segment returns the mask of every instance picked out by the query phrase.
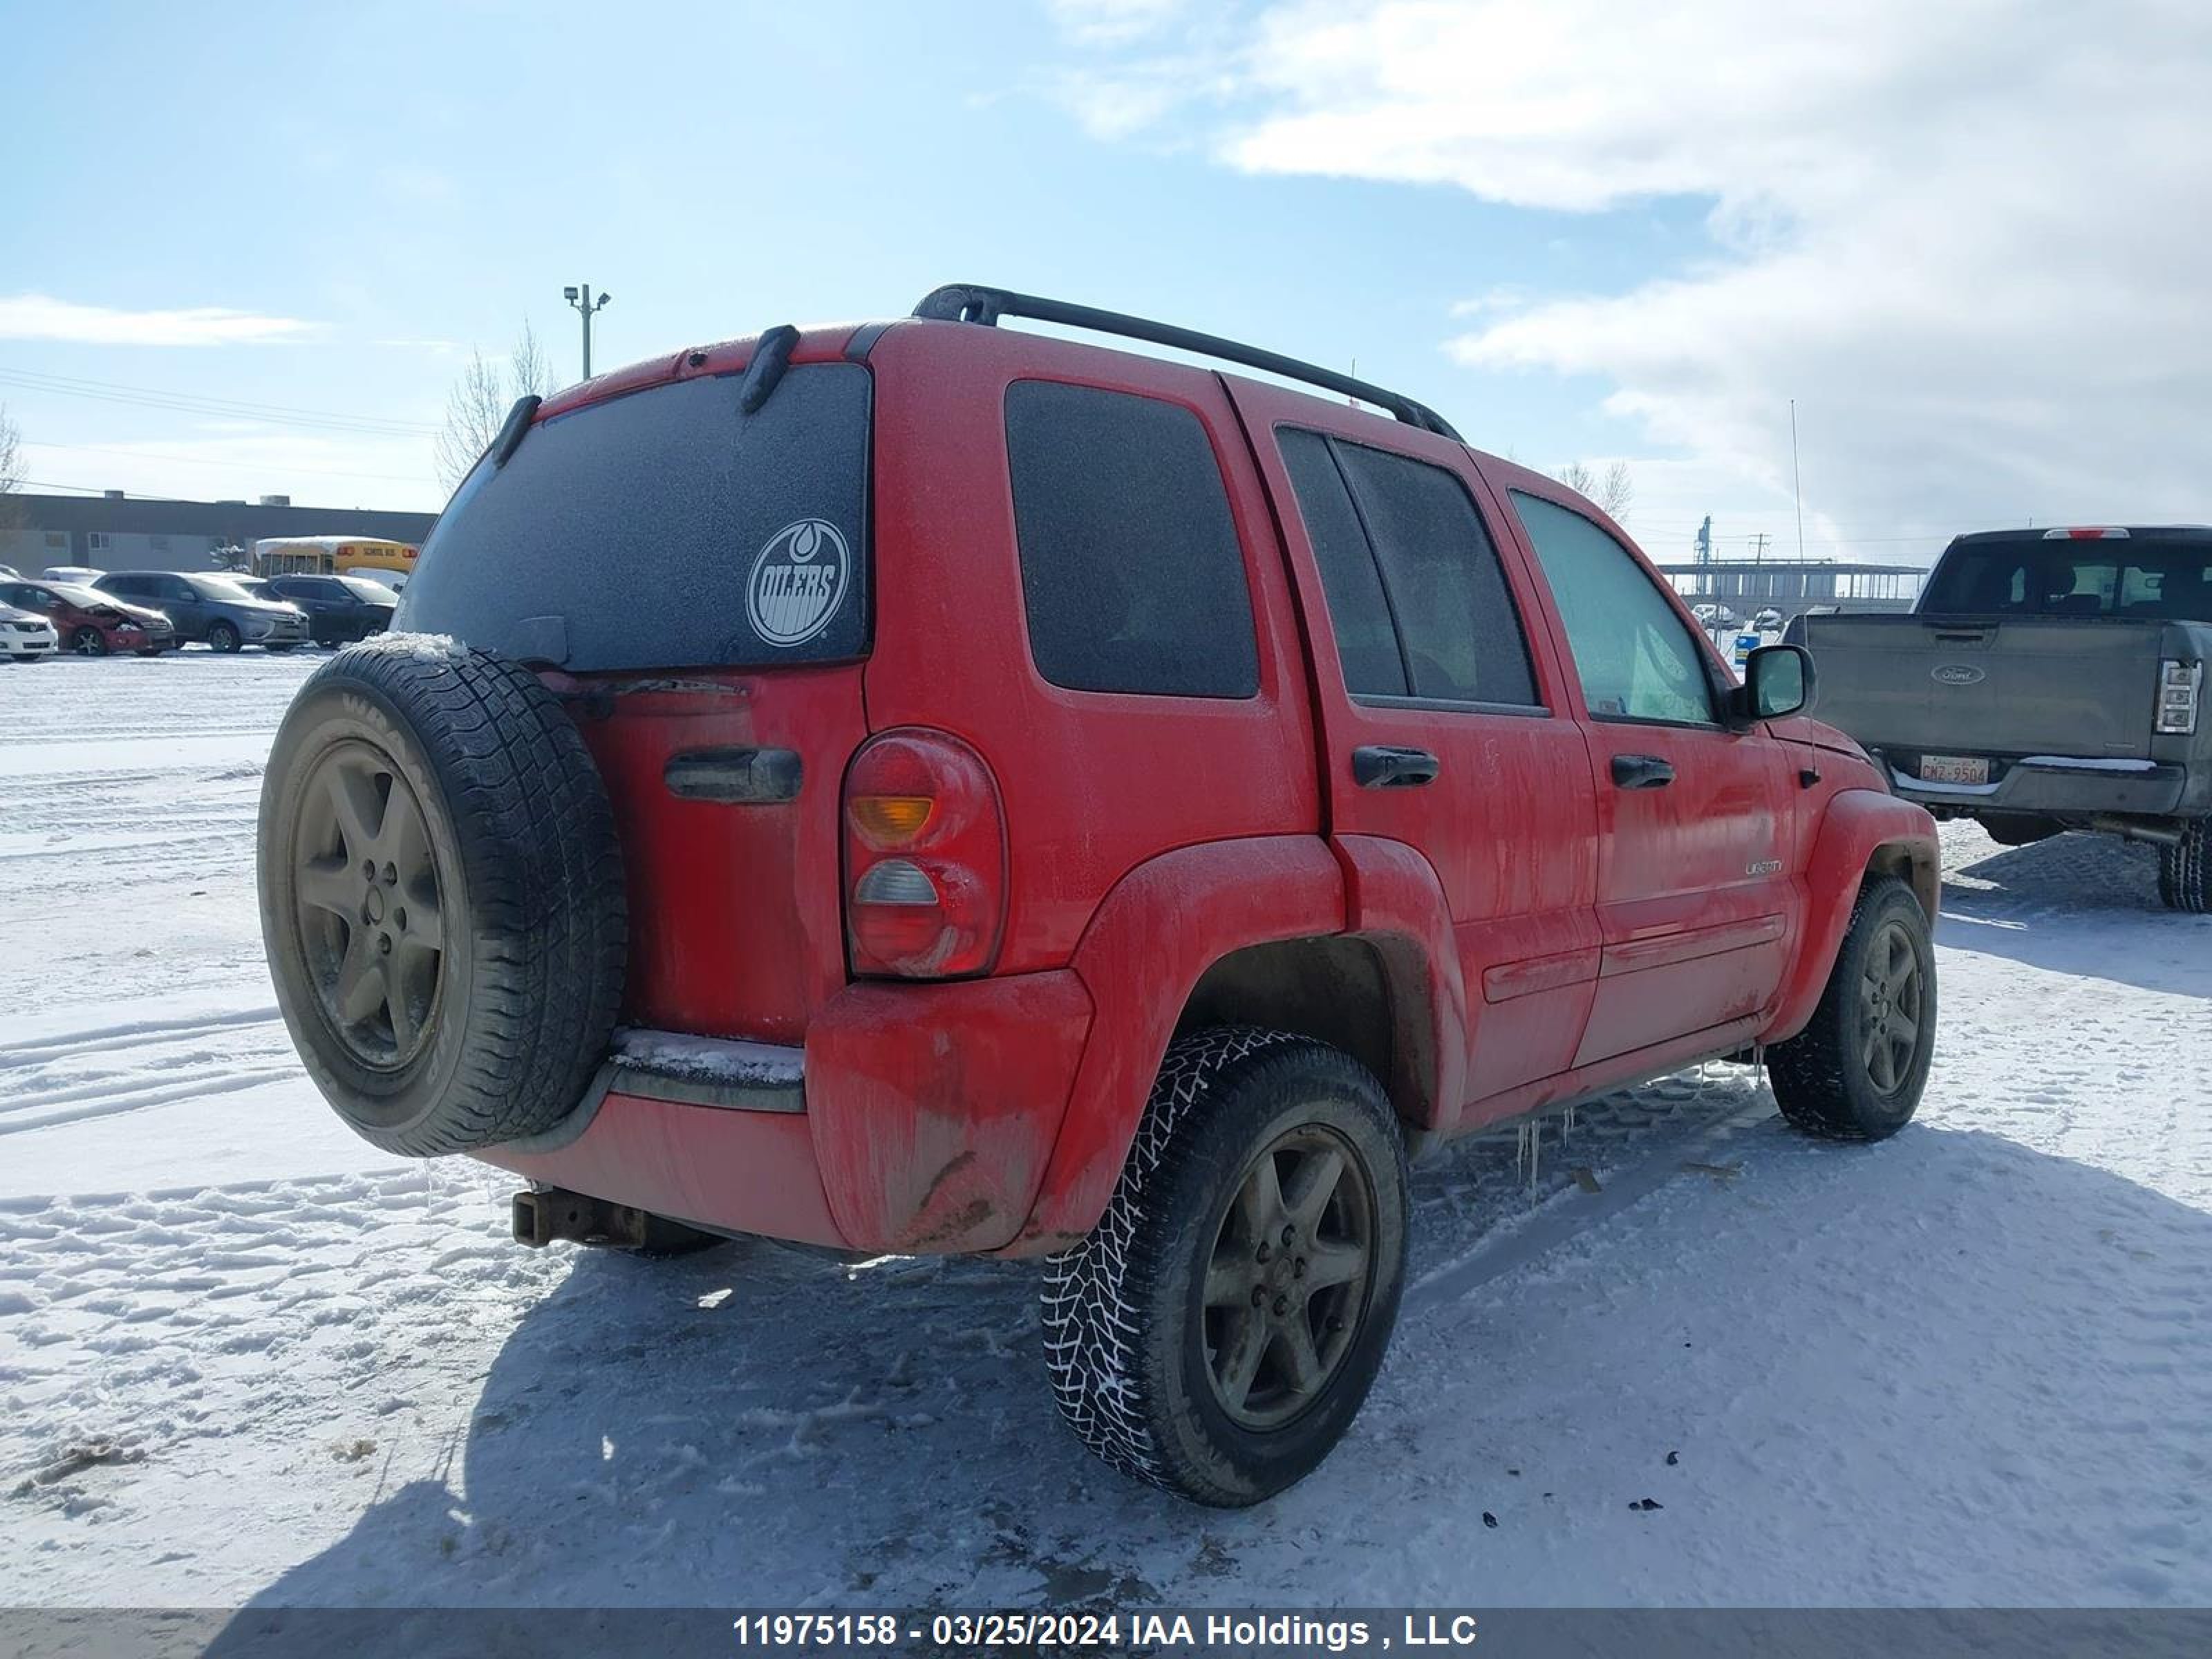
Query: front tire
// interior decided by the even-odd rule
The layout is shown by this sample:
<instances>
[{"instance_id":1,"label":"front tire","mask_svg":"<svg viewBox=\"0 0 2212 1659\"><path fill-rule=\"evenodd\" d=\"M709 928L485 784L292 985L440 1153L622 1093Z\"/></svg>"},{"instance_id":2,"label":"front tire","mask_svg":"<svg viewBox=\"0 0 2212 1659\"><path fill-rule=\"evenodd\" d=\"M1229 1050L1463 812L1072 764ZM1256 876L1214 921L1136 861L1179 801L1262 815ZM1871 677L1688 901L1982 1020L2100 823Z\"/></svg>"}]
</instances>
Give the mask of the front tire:
<instances>
[{"instance_id":1,"label":"front tire","mask_svg":"<svg viewBox=\"0 0 2212 1659\"><path fill-rule=\"evenodd\" d=\"M74 653L83 656L103 656L108 654L109 647L106 636L97 629L88 625L79 627L70 636L70 649Z\"/></svg>"},{"instance_id":2,"label":"front tire","mask_svg":"<svg viewBox=\"0 0 2212 1659\"><path fill-rule=\"evenodd\" d=\"M2170 908L2193 914L2212 913L2212 820L2198 818L2180 825L2181 838L2175 845L2159 847L2159 890L2161 901Z\"/></svg>"},{"instance_id":3,"label":"front tire","mask_svg":"<svg viewBox=\"0 0 2212 1659\"><path fill-rule=\"evenodd\" d=\"M1883 1139L1904 1127L1917 1109L1932 1058L1937 1005L1936 969L1929 921L1911 888L1896 877L1882 875L1864 884L1826 987L1810 1023L1801 1034L1768 1049L1766 1057L1776 1099L1784 1118L1802 1132L1822 1139L1868 1141Z\"/></svg>"},{"instance_id":4,"label":"front tire","mask_svg":"<svg viewBox=\"0 0 2212 1659\"><path fill-rule=\"evenodd\" d=\"M242 648L242 639L236 627L228 622L218 621L210 626L206 637L207 642L213 650L224 653L235 653Z\"/></svg>"},{"instance_id":5,"label":"front tire","mask_svg":"<svg viewBox=\"0 0 2212 1659\"><path fill-rule=\"evenodd\" d=\"M1403 1286L1409 1208L1405 1152L1390 1104L1376 1077L1343 1051L1287 1032L1222 1026L1181 1037L1169 1048L1107 1212L1085 1242L1048 1261L1042 1296L1047 1363L1061 1413L1089 1448L1116 1469L1200 1504L1249 1506L1286 1488L1316 1468L1344 1435L1365 1398L1389 1339Z\"/></svg>"}]
</instances>

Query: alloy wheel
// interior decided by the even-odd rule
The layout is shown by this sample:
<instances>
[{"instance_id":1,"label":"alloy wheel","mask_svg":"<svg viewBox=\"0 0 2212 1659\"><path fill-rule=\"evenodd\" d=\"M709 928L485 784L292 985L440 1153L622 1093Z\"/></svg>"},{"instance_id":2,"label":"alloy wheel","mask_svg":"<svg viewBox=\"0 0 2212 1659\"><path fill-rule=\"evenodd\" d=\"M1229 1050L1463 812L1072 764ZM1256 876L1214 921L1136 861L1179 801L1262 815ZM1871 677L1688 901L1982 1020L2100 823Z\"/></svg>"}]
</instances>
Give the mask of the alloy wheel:
<instances>
[{"instance_id":1,"label":"alloy wheel","mask_svg":"<svg viewBox=\"0 0 2212 1659\"><path fill-rule=\"evenodd\" d=\"M419 800L388 757L365 741L337 743L317 763L307 784L291 850L295 924L324 1014L355 1059L374 1069L394 1069L415 1057L431 1033L444 951L441 886L428 821Z\"/></svg>"},{"instance_id":2,"label":"alloy wheel","mask_svg":"<svg viewBox=\"0 0 2212 1659\"><path fill-rule=\"evenodd\" d=\"M1893 920L1884 924L1869 942L1859 989L1861 1017L1861 1060L1875 1091L1886 1096L1896 1094L1909 1077L1920 1041L1923 1009L1923 977L1919 957L1904 925Z\"/></svg>"},{"instance_id":3,"label":"alloy wheel","mask_svg":"<svg viewBox=\"0 0 2212 1659\"><path fill-rule=\"evenodd\" d=\"M1202 1304L1207 1374L1217 1403L1240 1428L1263 1431L1282 1427L1313 1405L1351 1353L1370 1291L1375 1249L1375 1204L1366 1176L1349 1143L1334 1130L1316 1125L1293 1128L1274 1140L1249 1168L1219 1223L1205 1273Z\"/></svg>"}]
</instances>

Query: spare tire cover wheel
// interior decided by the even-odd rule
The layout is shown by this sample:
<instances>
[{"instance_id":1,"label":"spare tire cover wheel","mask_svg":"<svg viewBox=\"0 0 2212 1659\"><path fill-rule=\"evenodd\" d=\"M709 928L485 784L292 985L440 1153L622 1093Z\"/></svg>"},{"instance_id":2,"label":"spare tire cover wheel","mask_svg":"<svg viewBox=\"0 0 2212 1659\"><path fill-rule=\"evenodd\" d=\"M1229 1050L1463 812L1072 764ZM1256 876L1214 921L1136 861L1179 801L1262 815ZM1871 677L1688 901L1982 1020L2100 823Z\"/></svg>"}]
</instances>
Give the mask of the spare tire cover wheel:
<instances>
[{"instance_id":1,"label":"spare tire cover wheel","mask_svg":"<svg viewBox=\"0 0 2212 1659\"><path fill-rule=\"evenodd\" d=\"M545 1131L573 1110L604 1052L619 1004L627 933L619 852L605 787L578 732L556 698L529 671L490 652L386 635L339 653L307 680L282 724L264 775L259 826L259 889L264 945L281 1009L311 1077L348 1125L385 1150L416 1157L465 1151Z\"/></svg>"}]
</instances>

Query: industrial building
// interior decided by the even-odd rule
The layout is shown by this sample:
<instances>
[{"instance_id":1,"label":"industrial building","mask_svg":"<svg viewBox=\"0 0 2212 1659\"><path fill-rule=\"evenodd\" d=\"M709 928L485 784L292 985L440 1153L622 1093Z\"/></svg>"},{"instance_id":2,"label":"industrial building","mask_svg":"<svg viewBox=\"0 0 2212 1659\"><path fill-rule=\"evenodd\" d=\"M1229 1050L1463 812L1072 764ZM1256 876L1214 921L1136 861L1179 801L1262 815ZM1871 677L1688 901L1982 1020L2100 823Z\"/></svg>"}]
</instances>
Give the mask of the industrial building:
<instances>
[{"instance_id":1,"label":"industrial building","mask_svg":"<svg viewBox=\"0 0 2212 1659\"><path fill-rule=\"evenodd\" d=\"M1901 612L1910 610L1928 571L1917 566L1823 561L1718 560L1702 562L1668 563L1656 567L1690 605L1713 602L1745 618L1768 606L1779 611L1786 619L1817 607L1857 612Z\"/></svg>"},{"instance_id":2,"label":"industrial building","mask_svg":"<svg viewBox=\"0 0 2212 1659\"><path fill-rule=\"evenodd\" d=\"M434 521L434 514L295 506L289 496L266 495L258 501L191 501L128 496L119 490L96 495L19 494L7 498L9 523L0 529L0 562L30 575L49 567L66 565L105 569L206 571L224 566L224 550L246 548L266 538L338 534L419 544Z\"/></svg>"}]
</instances>

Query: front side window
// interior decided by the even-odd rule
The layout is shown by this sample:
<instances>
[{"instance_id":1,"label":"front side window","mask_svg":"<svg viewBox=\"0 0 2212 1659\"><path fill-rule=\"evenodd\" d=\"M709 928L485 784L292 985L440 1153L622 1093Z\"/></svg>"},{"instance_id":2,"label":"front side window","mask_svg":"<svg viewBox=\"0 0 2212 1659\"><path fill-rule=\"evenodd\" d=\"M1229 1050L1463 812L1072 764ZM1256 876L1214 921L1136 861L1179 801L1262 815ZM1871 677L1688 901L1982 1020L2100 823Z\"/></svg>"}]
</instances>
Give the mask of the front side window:
<instances>
[{"instance_id":1,"label":"front side window","mask_svg":"<svg viewBox=\"0 0 2212 1659\"><path fill-rule=\"evenodd\" d=\"M1711 686L1705 675L1705 658L1685 623L1635 556L1595 523L1580 514L1535 496L1516 491L1512 499L1554 596L1592 718L1707 725L1715 723Z\"/></svg>"},{"instance_id":2,"label":"front side window","mask_svg":"<svg viewBox=\"0 0 2212 1659\"><path fill-rule=\"evenodd\" d=\"M1255 696L1260 686L1254 621L1243 557L1218 464L1203 424L1188 409L1149 398L1054 381L1017 381L1006 389L1005 416L1017 536L1031 656L1046 682L1075 690L1237 699Z\"/></svg>"}]
</instances>

